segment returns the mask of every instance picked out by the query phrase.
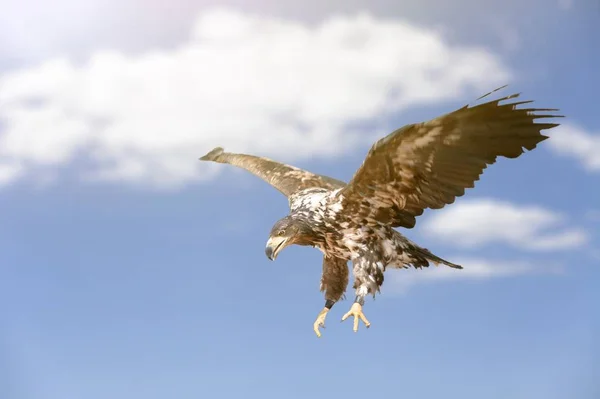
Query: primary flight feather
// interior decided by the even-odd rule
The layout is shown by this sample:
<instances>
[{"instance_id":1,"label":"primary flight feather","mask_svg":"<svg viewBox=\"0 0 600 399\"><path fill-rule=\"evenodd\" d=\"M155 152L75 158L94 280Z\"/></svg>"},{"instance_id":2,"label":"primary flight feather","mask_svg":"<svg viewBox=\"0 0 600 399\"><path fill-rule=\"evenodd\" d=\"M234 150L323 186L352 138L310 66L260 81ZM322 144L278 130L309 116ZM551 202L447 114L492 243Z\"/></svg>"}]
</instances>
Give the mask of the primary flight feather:
<instances>
[{"instance_id":1,"label":"primary flight feather","mask_svg":"<svg viewBox=\"0 0 600 399\"><path fill-rule=\"evenodd\" d=\"M238 166L258 176L288 197L290 213L273 225L266 247L266 256L273 261L283 248L293 244L317 247L324 254L321 288L327 302L312 326L318 337L329 309L343 297L349 279L348 260L353 262L355 300L350 310L341 320L354 316L354 331L358 330L359 320L370 326L363 312L364 300L367 295L377 295L384 280L384 272L389 268L424 267L441 264L458 269L463 268L439 257L404 237L394 227L412 228L425 209L438 209L452 203L478 180L484 169L499 157L515 158L547 138L540 131L556 127L557 123L540 123L536 120L561 117L543 112L558 110L520 107L533 101L507 101L519 97L515 94L474 106L466 106L426 122L406 125L376 142L349 183L313 173L265 158L242 154L227 153L221 148L216 148L199 159Z\"/></svg>"}]
</instances>

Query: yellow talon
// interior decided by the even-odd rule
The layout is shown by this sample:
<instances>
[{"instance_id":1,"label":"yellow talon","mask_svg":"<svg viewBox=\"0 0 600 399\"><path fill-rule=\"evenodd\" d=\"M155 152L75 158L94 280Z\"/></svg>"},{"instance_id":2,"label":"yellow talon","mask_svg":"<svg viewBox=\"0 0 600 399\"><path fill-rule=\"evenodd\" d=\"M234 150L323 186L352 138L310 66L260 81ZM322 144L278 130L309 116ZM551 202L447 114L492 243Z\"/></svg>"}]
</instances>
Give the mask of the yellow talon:
<instances>
[{"instance_id":1,"label":"yellow talon","mask_svg":"<svg viewBox=\"0 0 600 399\"><path fill-rule=\"evenodd\" d=\"M313 328L318 338L322 337L321 336L319 329L321 327L325 328L325 322L326 316L328 312L331 309L325 308L323 308L323 309L318 315L316 320L313 325Z\"/></svg>"},{"instance_id":2,"label":"yellow talon","mask_svg":"<svg viewBox=\"0 0 600 399\"><path fill-rule=\"evenodd\" d=\"M349 312L342 317L342 321L346 320L349 316L354 316L354 322L353 331L356 332L358 331L359 319L365 324L366 328L370 328L370 322L367 320L362 311L362 306L358 303L354 302Z\"/></svg>"}]
</instances>

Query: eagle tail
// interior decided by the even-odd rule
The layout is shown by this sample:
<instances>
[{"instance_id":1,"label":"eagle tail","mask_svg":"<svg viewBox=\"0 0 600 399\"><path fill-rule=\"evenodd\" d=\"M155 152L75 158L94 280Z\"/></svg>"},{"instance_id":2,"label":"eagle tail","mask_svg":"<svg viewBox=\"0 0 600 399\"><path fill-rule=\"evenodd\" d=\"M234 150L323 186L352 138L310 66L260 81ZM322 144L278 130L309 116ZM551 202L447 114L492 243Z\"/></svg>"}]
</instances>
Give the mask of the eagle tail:
<instances>
[{"instance_id":1,"label":"eagle tail","mask_svg":"<svg viewBox=\"0 0 600 399\"><path fill-rule=\"evenodd\" d=\"M418 248L419 255L438 266L439 264L443 264L452 268L457 269L463 269L462 265L455 264L437 256L430 252L428 249L419 247Z\"/></svg>"}]
</instances>

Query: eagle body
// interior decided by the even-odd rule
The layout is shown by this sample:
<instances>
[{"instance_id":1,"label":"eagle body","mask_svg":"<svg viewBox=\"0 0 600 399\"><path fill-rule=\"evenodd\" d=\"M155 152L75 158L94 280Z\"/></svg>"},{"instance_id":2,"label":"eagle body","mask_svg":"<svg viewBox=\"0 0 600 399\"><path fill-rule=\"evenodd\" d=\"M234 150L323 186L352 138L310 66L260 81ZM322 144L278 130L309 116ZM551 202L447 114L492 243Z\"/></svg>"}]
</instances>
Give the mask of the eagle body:
<instances>
[{"instance_id":1,"label":"eagle body","mask_svg":"<svg viewBox=\"0 0 600 399\"><path fill-rule=\"evenodd\" d=\"M353 262L354 286L358 300L362 303L367 294L375 296L384 280L384 273L387 267L398 268L405 268L409 266L420 268L429 266L429 261L437 264L442 263L454 268L463 268L434 255L426 249L420 247L391 227L375 220L369 221L361 221L344 212L343 199L339 189L331 190L316 188L308 188L290 197L290 219L304 222L310 227L311 237L309 244L319 249L326 258Z\"/></svg>"},{"instance_id":2,"label":"eagle body","mask_svg":"<svg viewBox=\"0 0 600 399\"><path fill-rule=\"evenodd\" d=\"M362 164L348 183L266 158L245 154L229 153L219 146L203 156L201 160L233 165L245 169L270 184L288 198L290 213L273 225L265 250L267 257L273 261L282 249L290 245L312 246L324 253L320 286L326 301L313 326L318 337L328 312L336 302L343 298L349 281L348 261L352 262L356 298L350 310L341 320L354 315L354 332L358 329L359 319L369 328L369 323L362 311L365 297L380 292L386 270L413 267L417 269L439 264L458 269L463 268L437 256L403 236L395 228L414 228L417 218L427 209L439 209L451 204L478 180L485 169L500 157L517 158L526 150L530 151L547 138L540 131L557 127L558 123L538 121L562 116L543 113L557 109L520 107L533 101L510 101L520 95L514 94L499 99L461 108L428 121L406 125L394 131L373 144ZM489 96L500 88L483 96L479 100Z\"/></svg>"}]
</instances>

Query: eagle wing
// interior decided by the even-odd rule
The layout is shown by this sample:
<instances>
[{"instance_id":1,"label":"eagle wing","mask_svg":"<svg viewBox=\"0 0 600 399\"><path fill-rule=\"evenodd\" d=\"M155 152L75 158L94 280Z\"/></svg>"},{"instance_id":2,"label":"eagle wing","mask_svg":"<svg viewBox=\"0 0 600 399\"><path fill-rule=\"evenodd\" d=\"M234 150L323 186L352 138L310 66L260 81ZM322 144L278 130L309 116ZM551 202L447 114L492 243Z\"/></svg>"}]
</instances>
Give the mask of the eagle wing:
<instances>
[{"instance_id":1,"label":"eagle wing","mask_svg":"<svg viewBox=\"0 0 600 399\"><path fill-rule=\"evenodd\" d=\"M534 123L537 119L562 117L558 115L539 114L540 111L558 111L554 109L516 108L531 101L504 103L500 102L516 98L518 93L475 106L467 106L429 121L405 126L382 138L373 145L363 163L347 186L338 192L344 211L359 218L362 224L373 224L382 223L397 227L413 228L415 224L415 218L423 213L426 208L438 209L454 202L455 198L463 195L466 188L471 188L487 166L494 163L498 156L516 158L524 152L523 148L531 150L548 137L541 134L541 130L556 127L558 123Z\"/></svg>"},{"instance_id":2,"label":"eagle wing","mask_svg":"<svg viewBox=\"0 0 600 399\"><path fill-rule=\"evenodd\" d=\"M244 154L239 154L224 152L223 148L218 147L199 159L206 161L212 161L220 163L229 164L245 169L268 183L287 197L304 189L318 187L332 190L344 187L346 183L329 177L315 174L292 166L277 162L267 158L260 157Z\"/></svg>"}]
</instances>

